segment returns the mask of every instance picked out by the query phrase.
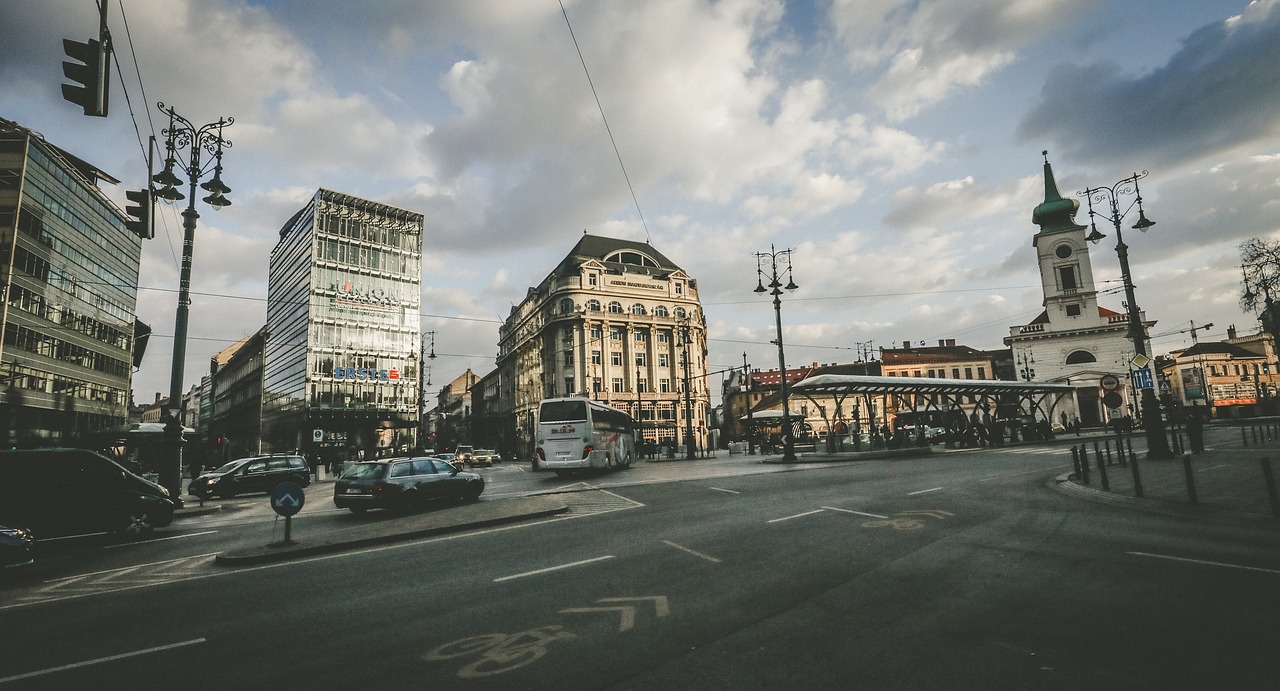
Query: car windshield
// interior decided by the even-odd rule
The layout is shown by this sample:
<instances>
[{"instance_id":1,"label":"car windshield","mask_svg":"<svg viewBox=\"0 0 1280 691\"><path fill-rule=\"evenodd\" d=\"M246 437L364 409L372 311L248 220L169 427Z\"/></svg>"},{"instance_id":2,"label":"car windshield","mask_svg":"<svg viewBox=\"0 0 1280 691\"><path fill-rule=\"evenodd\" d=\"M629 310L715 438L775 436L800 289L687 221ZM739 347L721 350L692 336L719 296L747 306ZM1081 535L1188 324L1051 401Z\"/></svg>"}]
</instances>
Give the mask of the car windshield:
<instances>
[{"instance_id":1,"label":"car windshield","mask_svg":"<svg viewBox=\"0 0 1280 691\"><path fill-rule=\"evenodd\" d=\"M380 477L386 466L380 463L358 463L348 467L341 475L341 479L347 479L373 477Z\"/></svg>"},{"instance_id":2,"label":"car windshield","mask_svg":"<svg viewBox=\"0 0 1280 691\"><path fill-rule=\"evenodd\" d=\"M211 472L216 473L226 473L232 471L237 467L243 462L240 460L236 460L228 463Z\"/></svg>"}]
</instances>

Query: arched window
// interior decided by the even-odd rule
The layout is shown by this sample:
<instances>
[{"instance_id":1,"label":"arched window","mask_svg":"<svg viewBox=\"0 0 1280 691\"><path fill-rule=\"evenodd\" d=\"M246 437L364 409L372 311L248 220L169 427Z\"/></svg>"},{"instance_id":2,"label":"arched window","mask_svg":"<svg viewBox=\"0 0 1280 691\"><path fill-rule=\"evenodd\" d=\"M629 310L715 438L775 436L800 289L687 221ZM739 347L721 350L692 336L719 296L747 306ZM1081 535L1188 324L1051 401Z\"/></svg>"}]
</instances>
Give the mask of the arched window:
<instances>
[{"instance_id":1,"label":"arched window","mask_svg":"<svg viewBox=\"0 0 1280 691\"><path fill-rule=\"evenodd\" d=\"M674 316L678 319L685 319L687 316L686 310L682 307L676 307L674 310Z\"/></svg>"},{"instance_id":2,"label":"arched window","mask_svg":"<svg viewBox=\"0 0 1280 691\"><path fill-rule=\"evenodd\" d=\"M1096 362L1096 357L1090 352L1082 350L1078 350L1069 354L1066 359L1066 363L1067 365L1091 363Z\"/></svg>"},{"instance_id":3,"label":"arched window","mask_svg":"<svg viewBox=\"0 0 1280 691\"><path fill-rule=\"evenodd\" d=\"M607 256L604 261L635 265L640 266L658 268L657 262L648 256L642 253L633 251L618 251Z\"/></svg>"},{"instance_id":4,"label":"arched window","mask_svg":"<svg viewBox=\"0 0 1280 691\"><path fill-rule=\"evenodd\" d=\"M645 308L641 303L637 303L632 305L631 310L631 314L638 316L643 316L646 312Z\"/></svg>"},{"instance_id":5,"label":"arched window","mask_svg":"<svg viewBox=\"0 0 1280 691\"><path fill-rule=\"evenodd\" d=\"M561 314L571 314L574 310L574 301L570 298L562 298L559 303L559 310Z\"/></svg>"},{"instance_id":6,"label":"arched window","mask_svg":"<svg viewBox=\"0 0 1280 691\"><path fill-rule=\"evenodd\" d=\"M594 299L590 299L586 304L586 308L588 311L597 312L601 311L601 305L599 301Z\"/></svg>"},{"instance_id":7,"label":"arched window","mask_svg":"<svg viewBox=\"0 0 1280 691\"><path fill-rule=\"evenodd\" d=\"M611 301L608 305L607 311L610 313L615 313L619 314L623 313L623 309L621 303L617 301Z\"/></svg>"},{"instance_id":8,"label":"arched window","mask_svg":"<svg viewBox=\"0 0 1280 691\"><path fill-rule=\"evenodd\" d=\"M655 307L653 311L654 316L661 317L669 317L669 313L668 309L664 306L658 305L660 306Z\"/></svg>"}]
</instances>

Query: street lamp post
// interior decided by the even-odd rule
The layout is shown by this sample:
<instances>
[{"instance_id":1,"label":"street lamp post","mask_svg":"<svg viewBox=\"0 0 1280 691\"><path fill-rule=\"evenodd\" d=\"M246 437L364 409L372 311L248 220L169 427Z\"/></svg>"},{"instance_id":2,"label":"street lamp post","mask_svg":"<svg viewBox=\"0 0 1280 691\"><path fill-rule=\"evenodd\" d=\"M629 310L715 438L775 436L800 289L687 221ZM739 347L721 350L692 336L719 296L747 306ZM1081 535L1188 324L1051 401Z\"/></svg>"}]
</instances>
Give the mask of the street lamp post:
<instances>
[{"instance_id":1,"label":"street lamp post","mask_svg":"<svg viewBox=\"0 0 1280 691\"><path fill-rule=\"evenodd\" d=\"M1136 206L1139 212L1139 217L1133 228L1143 232L1155 224L1144 215L1138 181L1149 174L1146 170L1121 180L1109 187L1088 188L1077 195L1087 197L1092 231L1087 239L1096 243L1106 236L1097 231L1094 215L1102 216L1112 222L1117 238L1116 250L1119 260L1125 292L1129 326L1129 335L1133 342L1135 351L1143 362L1137 370L1149 373L1150 360L1147 352L1145 328L1141 318L1141 311L1136 302L1135 289L1130 270L1127 245L1123 241L1121 223L1126 214ZM1141 417L1148 447L1148 457L1159 459L1172 458L1172 453L1165 435L1164 424L1154 389L1155 377L1151 376L1149 382L1152 386L1142 388L1142 404ZM1123 195L1133 195L1135 199L1123 213L1119 208L1119 197ZM1101 204L1105 201L1109 203L1109 213L1096 212L1093 207L1095 201Z\"/></svg>"},{"instance_id":2,"label":"street lamp post","mask_svg":"<svg viewBox=\"0 0 1280 691\"><path fill-rule=\"evenodd\" d=\"M190 280L194 239L198 215L195 206L198 181L211 171L214 176L200 187L210 193L202 200L217 210L232 203L224 196L231 191L221 180L223 149L231 147L231 142L222 136L223 128L234 123L234 118L228 117L197 127L170 107L158 102L158 108L169 117L169 125L164 131L167 156L164 169L152 178L161 188L155 193L158 198L171 202L188 199L187 208L182 212L184 237L175 325L169 401L171 409L181 406L190 298ZM165 438L166 454L160 480L176 500L181 494L182 438L182 423L178 414L166 415ZM175 169L182 172L189 186L188 194L184 196L176 187L185 181L175 173ZM188 162L181 161L177 153L186 148L189 154ZM202 149L212 155L212 161L201 162Z\"/></svg>"},{"instance_id":3,"label":"street lamp post","mask_svg":"<svg viewBox=\"0 0 1280 691\"><path fill-rule=\"evenodd\" d=\"M1198 331L1209 329L1213 327L1213 323L1208 323L1198 327L1191 321L1190 331L1193 341L1193 348L1196 348L1199 361L1197 369L1201 387L1201 395L1205 400L1210 414L1212 414L1213 405L1209 390L1207 378L1204 371L1204 355L1198 350Z\"/></svg>"},{"instance_id":4,"label":"street lamp post","mask_svg":"<svg viewBox=\"0 0 1280 691\"><path fill-rule=\"evenodd\" d=\"M684 376L685 418L686 429L685 431L686 459L691 460L695 459L693 423L692 415L691 381L689 371L689 351L690 329L688 321L684 321L680 326L680 336L682 348L681 358Z\"/></svg>"},{"instance_id":5,"label":"street lamp post","mask_svg":"<svg viewBox=\"0 0 1280 691\"><path fill-rule=\"evenodd\" d=\"M794 438L789 411L789 402L781 317L781 303L780 296L784 290L793 291L799 287L793 281L791 257L793 249L777 251L772 244L769 252L756 252L757 264L758 284L753 292L760 293L769 292L773 297L775 316L779 361L782 413L782 434L784 445L783 462L795 462ZM785 272L788 278L787 284L783 287L779 274L779 266L780 262L785 262ZM768 259L770 282L767 288L763 283L765 258Z\"/></svg>"},{"instance_id":6,"label":"street lamp post","mask_svg":"<svg viewBox=\"0 0 1280 691\"><path fill-rule=\"evenodd\" d=\"M744 395L747 421L747 430L746 435L748 443L748 455L754 455L755 451L754 446L754 424L752 412L753 408L750 391L750 369L747 360L747 352L743 353L744 366L743 395Z\"/></svg>"},{"instance_id":7,"label":"street lamp post","mask_svg":"<svg viewBox=\"0 0 1280 691\"><path fill-rule=\"evenodd\" d=\"M1033 366L1035 362L1033 355L1028 351L1023 351L1019 354L1018 361L1020 368L1019 372L1024 381L1033 381L1036 375Z\"/></svg>"}]
</instances>

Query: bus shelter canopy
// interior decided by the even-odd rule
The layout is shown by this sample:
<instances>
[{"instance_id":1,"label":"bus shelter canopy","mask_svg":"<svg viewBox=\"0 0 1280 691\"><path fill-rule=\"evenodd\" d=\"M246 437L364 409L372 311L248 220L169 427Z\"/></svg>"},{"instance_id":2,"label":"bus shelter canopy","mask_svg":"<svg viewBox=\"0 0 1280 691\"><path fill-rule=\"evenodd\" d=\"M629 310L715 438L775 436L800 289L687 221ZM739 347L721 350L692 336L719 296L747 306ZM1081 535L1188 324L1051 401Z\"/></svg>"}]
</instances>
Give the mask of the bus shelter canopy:
<instances>
[{"instance_id":1,"label":"bus shelter canopy","mask_svg":"<svg viewBox=\"0 0 1280 691\"><path fill-rule=\"evenodd\" d=\"M1012 394L1022 397L1042 396L1052 394L1064 395L1070 393L1073 387L1065 383L1028 382L993 380L970 380L912 377L892 377L857 375L822 374L810 377L791 385L791 392L802 395L837 395L860 394L885 395L924 395L973 396L977 397Z\"/></svg>"}]
</instances>

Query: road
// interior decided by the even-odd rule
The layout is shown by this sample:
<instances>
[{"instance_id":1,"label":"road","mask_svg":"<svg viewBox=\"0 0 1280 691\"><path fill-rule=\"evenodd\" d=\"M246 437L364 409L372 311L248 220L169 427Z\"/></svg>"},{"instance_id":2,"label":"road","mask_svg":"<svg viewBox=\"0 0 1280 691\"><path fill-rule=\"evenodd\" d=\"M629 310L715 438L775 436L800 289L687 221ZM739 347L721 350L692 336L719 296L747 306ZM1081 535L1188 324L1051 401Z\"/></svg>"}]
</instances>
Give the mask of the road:
<instances>
[{"instance_id":1,"label":"road","mask_svg":"<svg viewBox=\"0 0 1280 691\"><path fill-rule=\"evenodd\" d=\"M85 544L65 552L36 579L27 578L0 591L0 688L317 688L616 689L688 688L1085 689L1274 688L1280 669L1275 612L1280 610L1280 539L1274 526L1155 515L1083 500L1054 490L1052 479L1071 466L1066 446L940 453L928 458L798 466L763 465L741 457L643 465L610 475L566 481L501 465L488 471L487 500L561 488L572 510L560 517L259 567L229 568L213 565L212 552L281 535L261 496L229 515L185 521L159 536L175 539L127 545ZM320 495L309 498L293 530L319 530L351 520Z\"/></svg>"}]
</instances>

